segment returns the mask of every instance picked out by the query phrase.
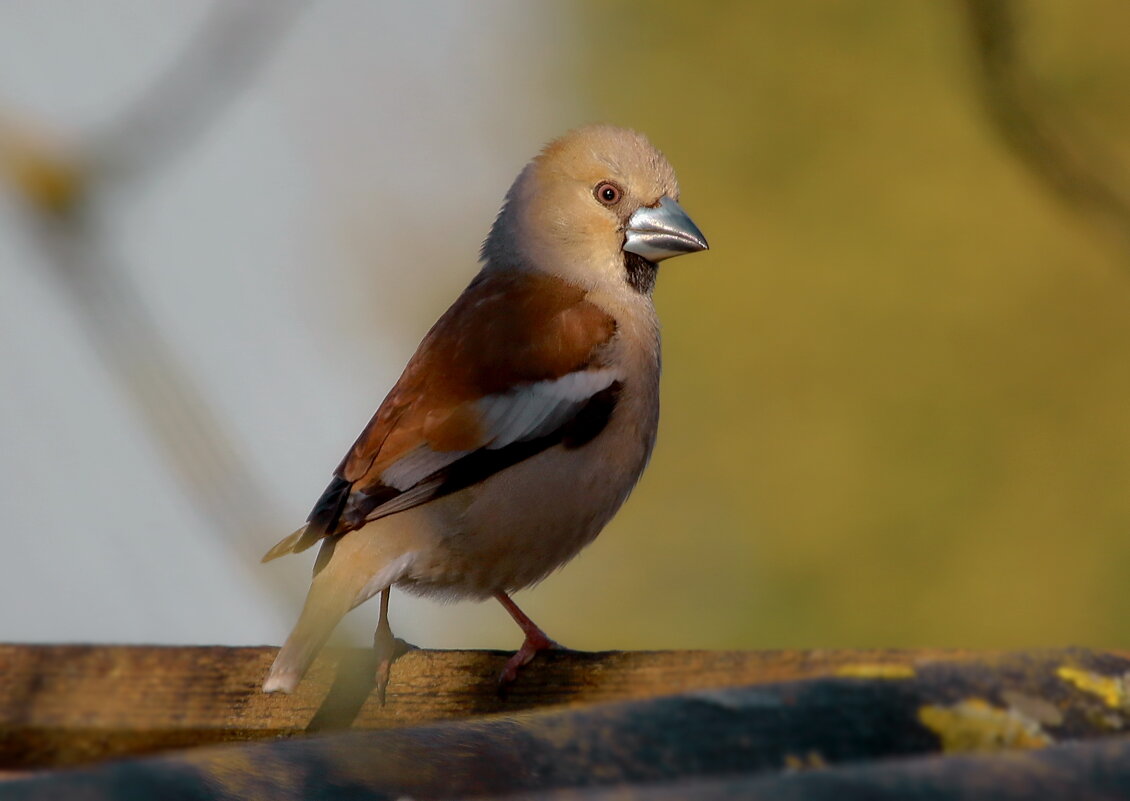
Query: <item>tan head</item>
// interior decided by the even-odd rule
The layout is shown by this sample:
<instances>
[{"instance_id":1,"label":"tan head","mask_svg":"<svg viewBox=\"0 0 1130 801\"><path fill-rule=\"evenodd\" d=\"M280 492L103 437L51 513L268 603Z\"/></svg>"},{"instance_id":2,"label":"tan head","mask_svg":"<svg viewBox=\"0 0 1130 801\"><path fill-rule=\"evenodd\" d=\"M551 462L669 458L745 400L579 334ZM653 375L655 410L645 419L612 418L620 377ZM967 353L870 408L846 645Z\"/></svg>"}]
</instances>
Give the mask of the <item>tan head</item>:
<instances>
[{"instance_id":1,"label":"tan head","mask_svg":"<svg viewBox=\"0 0 1130 801\"><path fill-rule=\"evenodd\" d=\"M649 293L656 261L707 248L704 237L678 205L679 190L674 171L665 158L641 133L608 125L591 125L573 130L547 145L515 180L482 251L487 268L533 270L551 273L587 289L623 285Z\"/></svg>"}]
</instances>

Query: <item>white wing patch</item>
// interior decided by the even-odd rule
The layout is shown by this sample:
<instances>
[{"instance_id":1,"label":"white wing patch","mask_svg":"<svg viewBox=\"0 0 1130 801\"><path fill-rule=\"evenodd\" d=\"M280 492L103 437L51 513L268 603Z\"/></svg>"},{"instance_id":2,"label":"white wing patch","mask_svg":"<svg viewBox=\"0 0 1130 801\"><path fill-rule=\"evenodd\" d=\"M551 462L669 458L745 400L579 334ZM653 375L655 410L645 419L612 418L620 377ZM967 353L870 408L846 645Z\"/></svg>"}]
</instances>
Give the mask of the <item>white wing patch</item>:
<instances>
[{"instance_id":1,"label":"white wing patch","mask_svg":"<svg viewBox=\"0 0 1130 801\"><path fill-rule=\"evenodd\" d=\"M500 449L516 442L528 441L550 433L570 419L594 395L609 387L619 376L617 371L610 369L571 372L558 379L536 382L507 392L483 397L477 403L486 437L486 448Z\"/></svg>"},{"instance_id":2,"label":"white wing patch","mask_svg":"<svg viewBox=\"0 0 1130 801\"><path fill-rule=\"evenodd\" d=\"M525 442L550 434L576 415L593 396L611 386L620 376L618 371L606 368L569 373L560 378L523 385L504 393L488 395L475 402L484 436L482 447L496 451L518 442ZM386 485L402 491L409 490L436 472L469 455L472 451L435 451L426 446L420 446L406 454L382 472L381 481Z\"/></svg>"},{"instance_id":3,"label":"white wing patch","mask_svg":"<svg viewBox=\"0 0 1130 801\"><path fill-rule=\"evenodd\" d=\"M472 452L470 451L435 451L423 445L408 452L382 472L380 477L382 483L403 492L409 490L425 478L457 461Z\"/></svg>"}]
</instances>

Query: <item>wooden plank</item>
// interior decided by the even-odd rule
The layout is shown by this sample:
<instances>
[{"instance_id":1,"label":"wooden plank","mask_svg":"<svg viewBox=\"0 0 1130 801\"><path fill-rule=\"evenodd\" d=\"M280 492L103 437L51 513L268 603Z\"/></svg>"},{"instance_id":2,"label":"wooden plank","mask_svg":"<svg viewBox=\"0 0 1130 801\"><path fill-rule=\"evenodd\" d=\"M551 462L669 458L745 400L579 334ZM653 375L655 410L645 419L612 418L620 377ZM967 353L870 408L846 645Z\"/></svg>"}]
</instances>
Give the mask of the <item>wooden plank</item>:
<instances>
[{"instance_id":1,"label":"wooden plank","mask_svg":"<svg viewBox=\"0 0 1130 801\"><path fill-rule=\"evenodd\" d=\"M272 648L40 645L0 645L0 769L70 765L104 758L219 742L247 740L345 728L386 728L532 709L649 697L685 691L874 670L972 654L958 651L777 651L545 652L529 665L504 698L499 696L495 680L508 654L501 652L416 650L405 655L393 666L392 680L384 707L371 692L372 660L369 650L328 650L314 665L308 678L292 696L262 694L258 688L277 649Z\"/></svg>"},{"instance_id":2,"label":"wooden plank","mask_svg":"<svg viewBox=\"0 0 1130 801\"><path fill-rule=\"evenodd\" d=\"M1037 751L1021 751L1004 754L914 758L847 765L812 771L794 771L775 774L737 774L723 778L692 779L662 784L633 784L505 795L505 801L725 801L845 801L856 798L871 801L968 801L975 798L996 801L1046 801L1053 798L1074 801L1123 801L1130 796L1130 740L1118 739L1100 742L1070 743Z\"/></svg>"},{"instance_id":3,"label":"wooden plank","mask_svg":"<svg viewBox=\"0 0 1130 801\"><path fill-rule=\"evenodd\" d=\"M1067 798L1130 798L1130 745L1122 733L1130 729L1130 657L1104 652L1066 650L882 667L853 662L848 674L766 684L690 691L675 695L375 731L353 731L271 742L218 746L12 781L3 787L5 799L28 801L80 797L90 801L153 798L284 801L313 798L434 799L530 794L532 798L762 797L777 798L884 797L1042 799L1050 788L1070 788ZM991 759L955 757L968 752L997 753Z\"/></svg>"}]
</instances>

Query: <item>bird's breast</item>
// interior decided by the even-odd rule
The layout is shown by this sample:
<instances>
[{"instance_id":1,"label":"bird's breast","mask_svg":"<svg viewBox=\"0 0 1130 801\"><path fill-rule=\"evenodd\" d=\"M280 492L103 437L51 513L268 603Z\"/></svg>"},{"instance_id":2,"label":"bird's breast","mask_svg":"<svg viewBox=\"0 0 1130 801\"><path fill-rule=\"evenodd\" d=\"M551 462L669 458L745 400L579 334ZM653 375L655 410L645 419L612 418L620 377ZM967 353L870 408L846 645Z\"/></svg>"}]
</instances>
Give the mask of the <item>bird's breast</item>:
<instances>
[{"instance_id":1,"label":"bird's breast","mask_svg":"<svg viewBox=\"0 0 1130 801\"><path fill-rule=\"evenodd\" d=\"M606 360L619 371L621 386L613 412L601 432L581 446L555 445L463 491L450 507L459 511L442 534L435 558L422 560L406 588L428 594L435 593L458 597L486 597L498 590L511 591L532 585L572 558L597 535L619 509L642 474L654 445L658 420L659 351L657 327L652 318L618 320L620 328Z\"/></svg>"}]
</instances>

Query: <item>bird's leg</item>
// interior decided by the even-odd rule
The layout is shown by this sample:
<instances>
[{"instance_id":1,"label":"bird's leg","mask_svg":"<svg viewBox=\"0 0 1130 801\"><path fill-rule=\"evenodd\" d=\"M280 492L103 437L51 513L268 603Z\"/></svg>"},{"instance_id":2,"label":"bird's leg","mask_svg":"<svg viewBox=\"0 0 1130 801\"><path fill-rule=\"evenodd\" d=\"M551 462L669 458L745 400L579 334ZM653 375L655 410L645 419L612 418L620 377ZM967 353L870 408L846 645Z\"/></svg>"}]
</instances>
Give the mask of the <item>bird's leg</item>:
<instances>
[{"instance_id":1,"label":"bird's leg","mask_svg":"<svg viewBox=\"0 0 1130 801\"><path fill-rule=\"evenodd\" d=\"M387 588L381 593L379 622L374 634L374 647L377 658L377 665L375 673L375 681L380 703L384 705L386 697L386 692L389 681L391 664L402 655L415 647L395 637L391 629L388 618L388 607L391 588Z\"/></svg>"},{"instance_id":2,"label":"bird's leg","mask_svg":"<svg viewBox=\"0 0 1130 801\"><path fill-rule=\"evenodd\" d=\"M501 685L506 685L515 680L519 669L530 662L539 651L550 649L559 649L563 647L551 639L521 610L505 592L499 591L493 594L520 627L525 635L525 639L521 647L507 662L498 680Z\"/></svg>"}]
</instances>

